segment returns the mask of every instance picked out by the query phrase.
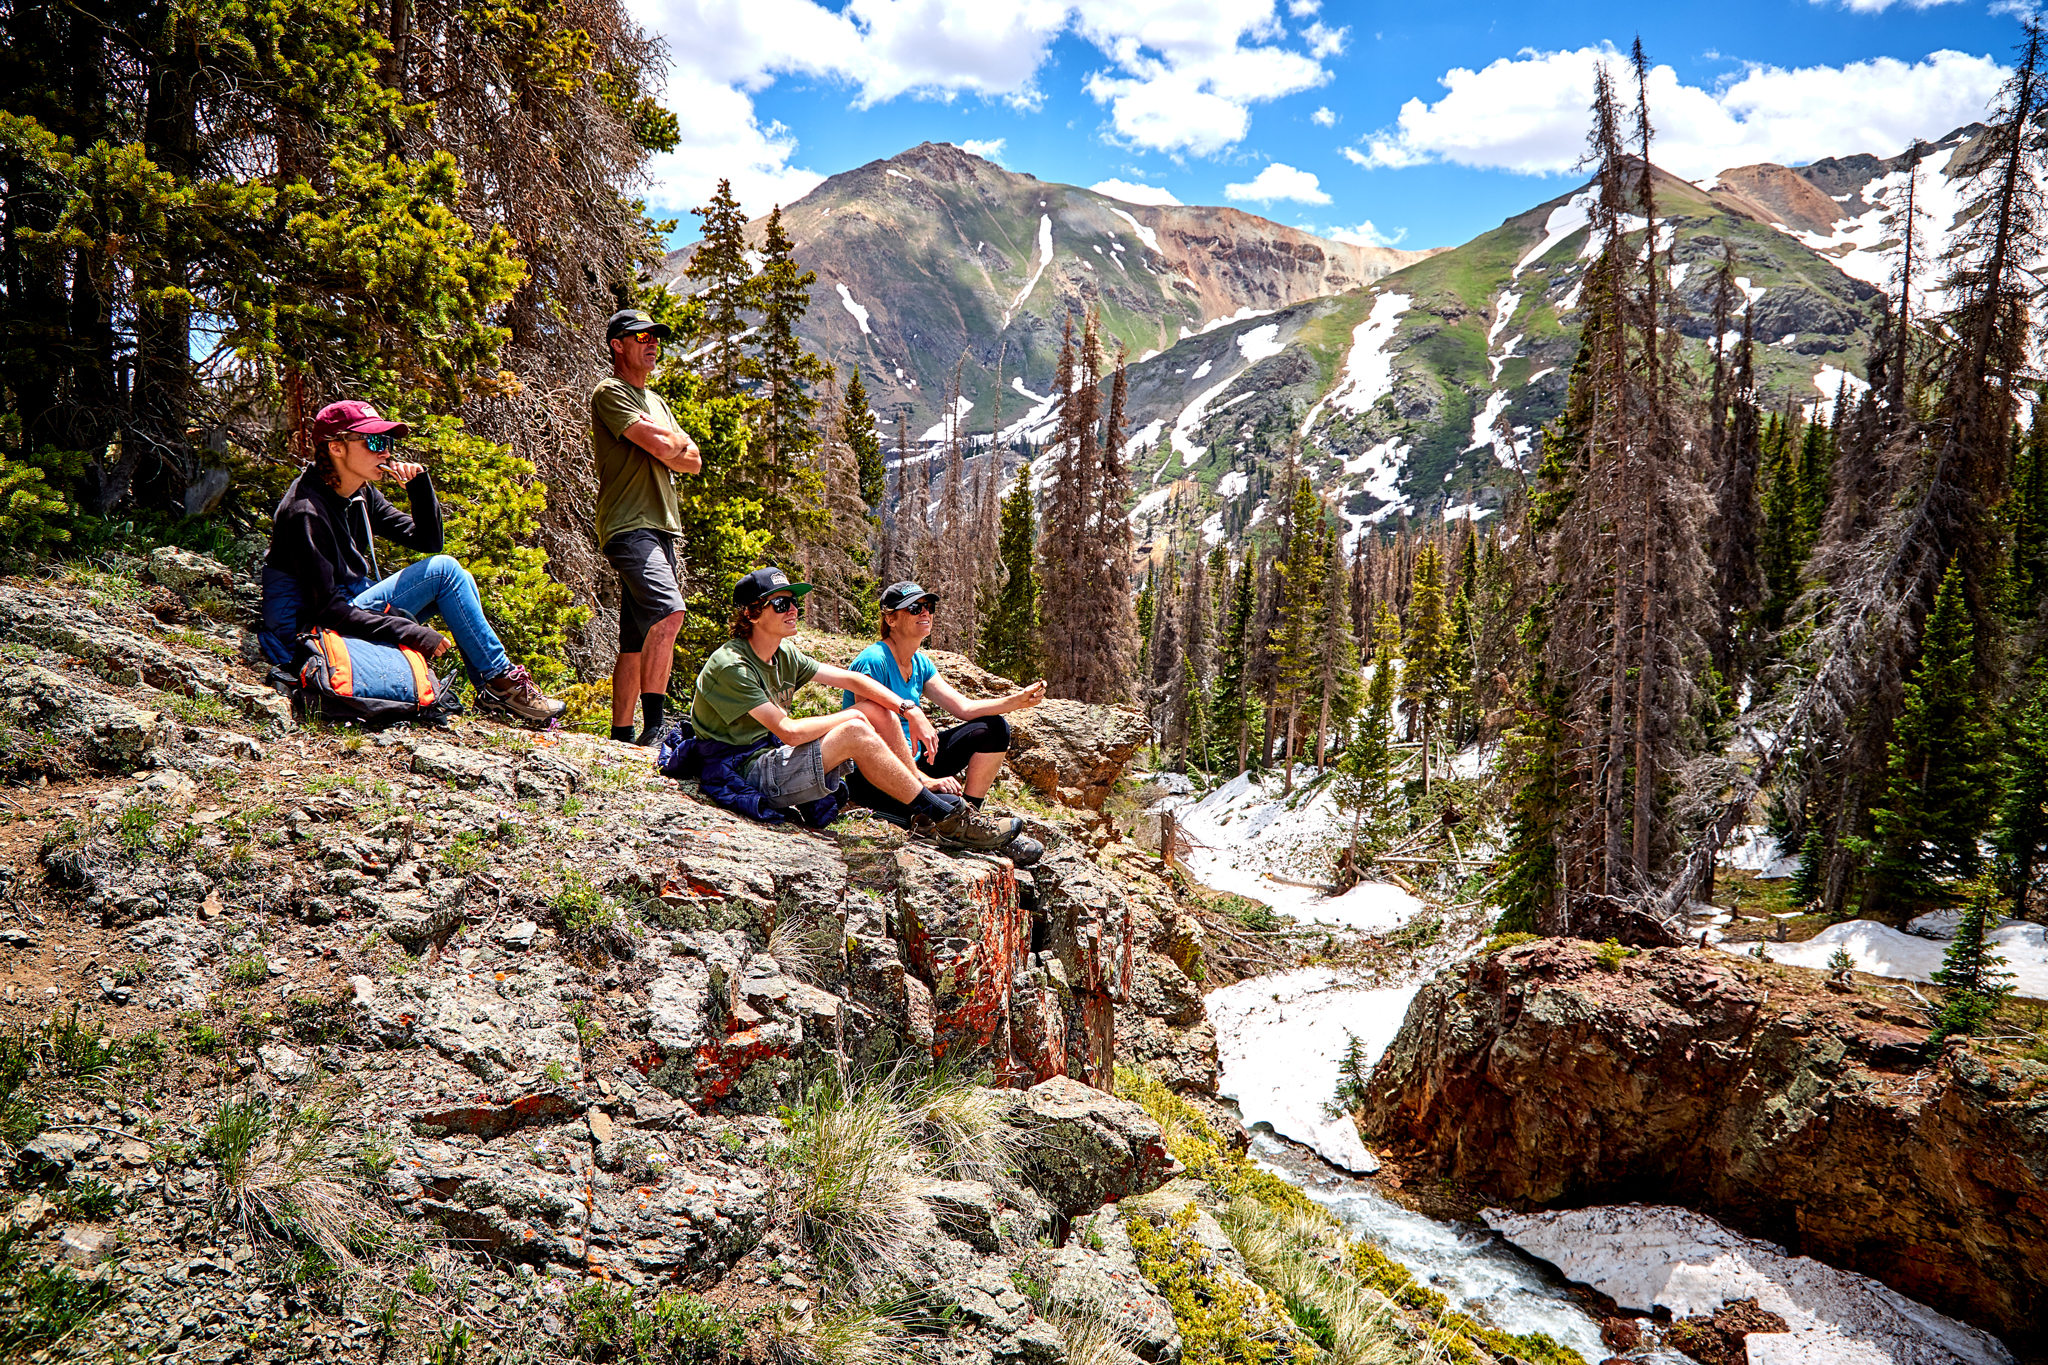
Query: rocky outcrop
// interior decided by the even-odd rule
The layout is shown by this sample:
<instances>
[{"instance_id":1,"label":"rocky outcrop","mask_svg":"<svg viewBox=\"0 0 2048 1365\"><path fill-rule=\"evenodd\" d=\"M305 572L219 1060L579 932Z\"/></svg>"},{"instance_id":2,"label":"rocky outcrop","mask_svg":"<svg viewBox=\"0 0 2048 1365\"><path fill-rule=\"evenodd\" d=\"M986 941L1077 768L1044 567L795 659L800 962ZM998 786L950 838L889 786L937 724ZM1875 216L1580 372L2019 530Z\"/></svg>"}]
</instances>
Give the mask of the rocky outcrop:
<instances>
[{"instance_id":1,"label":"rocky outcrop","mask_svg":"<svg viewBox=\"0 0 2048 1365\"><path fill-rule=\"evenodd\" d=\"M1525 1208L1636 1202L1685 1204L1804 1255L1869 1275L1906 1295L1999 1334L2023 1357L2048 1350L2048 1066L1956 1041L1929 1055L1924 1018L1898 1009L1888 991L1830 992L1819 974L1694 950L1656 949L1606 967L1589 946L1551 939L1481 957L1449 969L1421 990L1372 1078L1363 1129L1416 1167Z\"/></svg>"},{"instance_id":2,"label":"rocky outcrop","mask_svg":"<svg viewBox=\"0 0 2048 1365\"><path fill-rule=\"evenodd\" d=\"M1061 1214L1071 1217L1134 1195L1148 1193L1182 1172L1180 1164L1166 1151L1160 1127L1139 1106L1064 1076L1038 1083L1014 1099L1005 1121L1026 1133L1018 1152L1018 1165L1029 1181Z\"/></svg>"}]
</instances>

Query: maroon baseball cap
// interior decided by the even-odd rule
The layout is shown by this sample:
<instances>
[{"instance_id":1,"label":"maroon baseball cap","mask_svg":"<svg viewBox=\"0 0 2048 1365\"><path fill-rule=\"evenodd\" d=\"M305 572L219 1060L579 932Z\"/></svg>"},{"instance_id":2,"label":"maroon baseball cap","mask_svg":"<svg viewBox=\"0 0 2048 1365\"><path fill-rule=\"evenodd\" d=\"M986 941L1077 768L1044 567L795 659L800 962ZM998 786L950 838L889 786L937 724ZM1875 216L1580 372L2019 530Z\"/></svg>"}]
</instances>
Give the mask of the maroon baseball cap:
<instances>
[{"instance_id":1,"label":"maroon baseball cap","mask_svg":"<svg viewBox=\"0 0 2048 1365\"><path fill-rule=\"evenodd\" d=\"M389 433L401 438L410 435L410 429L405 423L382 418L371 404L360 400L346 400L326 405L314 416L311 426L312 437L318 443L347 436Z\"/></svg>"}]
</instances>

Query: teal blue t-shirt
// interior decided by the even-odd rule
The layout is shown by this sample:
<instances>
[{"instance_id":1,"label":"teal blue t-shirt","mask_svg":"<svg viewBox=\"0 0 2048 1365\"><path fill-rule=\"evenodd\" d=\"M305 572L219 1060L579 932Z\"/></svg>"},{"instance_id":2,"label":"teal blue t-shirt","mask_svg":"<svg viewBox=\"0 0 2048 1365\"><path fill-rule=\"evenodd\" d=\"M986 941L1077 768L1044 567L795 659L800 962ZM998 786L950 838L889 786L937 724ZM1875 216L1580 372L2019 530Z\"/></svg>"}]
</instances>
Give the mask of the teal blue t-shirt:
<instances>
[{"instance_id":1,"label":"teal blue t-shirt","mask_svg":"<svg viewBox=\"0 0 2048 1365\"><path fill-rule=\"evenodd\" d=\"M910 678L904 677L894 655L886 644L877 641L862 651L847 667L852 671L864 674L880 682L901 697L921 704L926 683L936 675L936 667L924 651L920 650L914 655ZM857 700L851 691L842 691L842 708L852 707ZM907 740L909 733L906 720L901 722Z\"/></svg>"}]
</instances>

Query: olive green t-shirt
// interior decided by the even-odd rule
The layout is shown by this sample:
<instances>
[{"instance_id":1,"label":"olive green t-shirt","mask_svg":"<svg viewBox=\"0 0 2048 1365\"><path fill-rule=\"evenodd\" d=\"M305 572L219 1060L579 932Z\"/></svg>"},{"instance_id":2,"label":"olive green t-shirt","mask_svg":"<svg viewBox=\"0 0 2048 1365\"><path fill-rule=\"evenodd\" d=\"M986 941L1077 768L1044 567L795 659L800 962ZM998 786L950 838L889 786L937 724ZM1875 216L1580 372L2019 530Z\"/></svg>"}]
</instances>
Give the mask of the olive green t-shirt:
<instances>
[{"instance_id":1,"label":"olive green t-shirt","mask_svg":"<svg viewBox=\"0 0 2048 1365\"><path fill-rule=\"evenodd\" d=\"M660 395L610 376L598 384L591 398L592 436L598 488L595 516L599 547L622 532L646 528L678 536L683 530L674 485L674 474L642 448L622 436L625 430L643 417L672 431L681 430Z\"/></svg>"},{"instance_id":2,"label":"olive green t-shirt","mask_svg":"<svg viewBox=\"0 0 2048 1365\"><path fill-rule=\"evenodd\" d=\"M697 675L691 717L696 733L715 742L741 746L753 744L771 733L748 712L770 700L787 712L797 691L817 674L820 664L787 639L765 664L746 640L731 639L712 653Z\"/></svg>"}]
</instances>

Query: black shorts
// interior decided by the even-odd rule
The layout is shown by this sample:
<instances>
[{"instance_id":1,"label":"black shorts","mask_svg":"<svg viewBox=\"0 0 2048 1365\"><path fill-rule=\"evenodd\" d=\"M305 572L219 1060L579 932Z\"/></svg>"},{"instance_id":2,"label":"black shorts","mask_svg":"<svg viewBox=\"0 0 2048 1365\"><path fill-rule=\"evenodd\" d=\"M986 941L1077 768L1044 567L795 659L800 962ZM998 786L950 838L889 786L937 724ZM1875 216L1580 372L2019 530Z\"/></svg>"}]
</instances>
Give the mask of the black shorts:
<instances>
[{"instance_id":1,"label":"black shorts","mask_svg":"<svg viewBox=\"0 0 2048 1365\"><path fill-rule=\"evenodd\" d=\"M983 752L1006 753L1012 737L1008 721L1000 715L962 723L937 732L937 752L918 761L917 768L930 777L956 777L963 773L974 756ZM851 800L899 823L908 823L914 813L907 803L896 800L872 785L856 770L845 777Z\"/></svg>"},{"instance_id":2,"label":"black shorts","mask_svg":"<svg viewBox=\"0 0 2048 1365\"><path fill-rule=\"evenodd\" d=\"M677 567L674 536L650 529L639 529L619 533L606 543L602 551L620 576L622 590L620 614L619 653L639 654L652 627L667 616L686 610Z\"/></svg>"}]
</instances>

